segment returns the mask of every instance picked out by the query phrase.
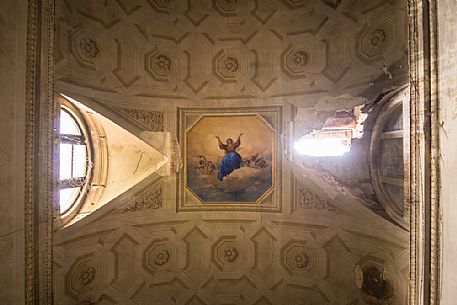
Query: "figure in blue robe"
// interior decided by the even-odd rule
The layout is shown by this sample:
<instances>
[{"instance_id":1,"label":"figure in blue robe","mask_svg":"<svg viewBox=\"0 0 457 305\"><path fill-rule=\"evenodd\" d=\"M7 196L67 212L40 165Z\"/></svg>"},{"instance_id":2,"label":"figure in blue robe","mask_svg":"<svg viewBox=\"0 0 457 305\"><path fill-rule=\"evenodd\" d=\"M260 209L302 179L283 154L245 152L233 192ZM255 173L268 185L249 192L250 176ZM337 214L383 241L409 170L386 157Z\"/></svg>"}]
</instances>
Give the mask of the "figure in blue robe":
<instances>
[{"instance_id":1,"label":"figure in blue robe","mask_svg":"<svg viewBox=\"0 0 457 305\"><path fill-rule=\"evenodd\" d=\"M223 144L218 136L215 137L218 139L219 148L225 151L225 155L222 160L218 170L218 180L223 181L223 178L231 173L236 169L240 169L241 157L236 150L241 144L240 140L241 134L240 134L235 142L230 138L226 139L226 144Z\"/></svg>"}]
</instances>

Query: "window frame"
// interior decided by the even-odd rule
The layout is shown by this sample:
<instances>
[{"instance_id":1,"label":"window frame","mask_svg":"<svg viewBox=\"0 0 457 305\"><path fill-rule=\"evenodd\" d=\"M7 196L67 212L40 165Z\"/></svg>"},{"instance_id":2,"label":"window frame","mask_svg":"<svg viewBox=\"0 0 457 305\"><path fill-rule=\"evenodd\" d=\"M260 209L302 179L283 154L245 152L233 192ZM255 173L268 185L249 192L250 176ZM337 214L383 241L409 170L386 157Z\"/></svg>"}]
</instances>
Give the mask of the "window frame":
<instances>
[{"instance_id":1,"label":"window frame","mask_svg":"<svg viewBox=\"0 0 457 305\"><path fill-rule=\"evenodd\" d=\"M369 159L370 167L370 174L374 191L377 198L387 213L397 224L406 229L409 228L410 216L410 206L407 197L407 189L409 186L409 140L408 136L409 132L409 126L405 122L409 122L409 114L408 110L409 102L409 87L402 87L384 96L380 102L381 104L372 129L371 138ZM383 185L389 177L382 175L380 166L381 150L381 142L389 138L401 138L403 146L403 178L392 178L393 184L402 186L404 191L403 198L403 212L399 209L396 203L392 200L390 195ZM400 107L402 109L403 125L403 129L394 131L385 131L386 125L399 110Z\"/></svg>"},{"instance_id":2,"label":"window frame","mask_svg":"<svg viewBox=\"0 0 457 305\"><path fill-rule=\"evenodd\" d=\"M64 211L60 211L60 199L56 204L57 210L56 214L57 222L56 226L59 228L68 223L79 213L87 198L92 184L94 170L94 151L92 137L86 118L82 111L75 105L67 99L63 97L59 97L58 127L57 133L58 141L58 147L60 147L62 136L60 133L60 110L62 109L68 113L75 121L81 133L81 136L73 136L84 140L86 149L86 170L84 180L82 183L80 181L82 177L78 177L60 180L60 177L57 182L56 191L61 192L59 191L66 188L61 186L64 183L68 183L77 182L80 187L80 192L72 204ZM57 172L58 174L60 171L60 161L58 163L59 168ZM58 156L58 160L60 160L60 150L59 148ZM56 198L60 198L59 194Z\"/></svg>"}]
</instances>

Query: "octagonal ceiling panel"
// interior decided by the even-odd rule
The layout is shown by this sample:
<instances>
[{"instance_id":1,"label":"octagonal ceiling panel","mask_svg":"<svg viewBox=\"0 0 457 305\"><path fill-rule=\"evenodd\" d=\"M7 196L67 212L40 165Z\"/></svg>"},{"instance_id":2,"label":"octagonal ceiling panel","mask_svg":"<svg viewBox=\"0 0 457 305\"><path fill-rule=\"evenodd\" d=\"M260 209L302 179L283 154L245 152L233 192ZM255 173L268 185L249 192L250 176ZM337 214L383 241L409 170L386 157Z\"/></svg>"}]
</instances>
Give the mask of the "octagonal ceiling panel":
<instances>
[{"instance_id":1,"label":"octagonal ceiling panel","mask_svg":"<svg viewBox=\"0 0 457 305\"><path fill-rule=\"evenodd\" d=\"M258 115L227 115L203 116L189 129L186 135L186 187L198 197L203 203L256 203L268 193L273 186L274 159L275 145L275 133L269 125Z\"/></svg>"}]
</instances>

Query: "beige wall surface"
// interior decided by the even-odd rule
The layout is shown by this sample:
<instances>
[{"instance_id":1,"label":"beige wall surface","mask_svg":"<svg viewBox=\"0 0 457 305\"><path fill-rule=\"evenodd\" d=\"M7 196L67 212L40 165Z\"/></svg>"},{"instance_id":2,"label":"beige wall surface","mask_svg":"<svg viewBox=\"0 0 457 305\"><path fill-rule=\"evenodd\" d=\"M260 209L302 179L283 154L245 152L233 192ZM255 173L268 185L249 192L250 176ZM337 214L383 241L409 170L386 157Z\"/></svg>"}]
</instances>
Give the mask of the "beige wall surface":
<instances>
[{"instance_id":1,"label":"beige wall surface","mask_svg":"<svg viewBox=\"0 0 457 305\"><path fill-rule=\"evenodd\" d=\"M457 90L457 16L455 13L457 9L457 2L453 0L446 0L444 1L439 1L438 11L439 67L439 85L440 121L442 125L440 132L441 166L441 190L442 226L443 230L442 239L442 276L441 280L442 286L442 293L441 305L448 305L455 304L456 300L457 282L457 275L455 271L457 268L457 244L455 235L457 232L457 209L456 204L457 195L455 189L457 182Z\"/></svg>"},{"instance_id":2,"label":"beige wall surface","mask_svg":"<svg viewBox=\"0 0 457 305\"><path fill-rule=\"evenodd\" d=\"M1 129L0 138L0 183L1 187L0 198L0 268L2 275L0 279L0 304L24 304L24 221L23 205L24 197L24 136L25 120L24 116L25 100L25 63L27 12L27 1L9 0L1 0L0 5L0 122Z\"/></svg>"}]
</instances>

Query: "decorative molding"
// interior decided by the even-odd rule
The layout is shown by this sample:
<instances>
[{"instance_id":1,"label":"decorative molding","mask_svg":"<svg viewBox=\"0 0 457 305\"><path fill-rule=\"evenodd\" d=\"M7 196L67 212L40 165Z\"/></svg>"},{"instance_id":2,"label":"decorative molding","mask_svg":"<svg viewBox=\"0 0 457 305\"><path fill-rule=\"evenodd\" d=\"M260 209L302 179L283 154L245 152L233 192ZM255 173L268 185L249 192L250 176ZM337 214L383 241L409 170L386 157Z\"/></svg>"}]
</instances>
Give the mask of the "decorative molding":
<instances>
[{"instance_id":1,"label":"decorative molding","mask_svg":"<svg viewBox=\"0 0 457 305\"><path fill-rule=\"evenodd\" d=\"M303 252L299 252L295 257L294 260L296 267L300 269L304 268L308 265L309 261L309 257Z\"/></svg>"},{"instance_id":2,"label":"decorative molding","mask_svg":"<svg viewBox=\"0 0 457 305\"><path fill-rule=\"evenodd\" d=\"M213 0L213 3L214 7L219 14L224 17L236 16L240 8L240 4L242 0Z\"/></svg>"},{"instance_id":3,"label":"decorative molding","mask_svg":"<svg viewBox=\"0 0 457 305\"><path fill-rule=\"evenodd\" d=\"M79 64L90 69L94 70L98 70L104 65L108 63L109 51L107 45L107 41L100 34L96 29L89 27L81 26L72 33L70 44L72 53Z\"/></svg>"},{"instance_id":4,"label":"decorative molding","mask_svg":"<svg viewBox=\"0 0 457 305\"><path fill-rule=\"evenodd\" d=\"M70 268L65 276L65 291L67 295L74 299L80 299L80 298L90 294L98 287L103 284L105 273L105 269L106 267L104 262L98 254L94 253L90 253L76 258L76 260Z\"/></svg>"},{"instance_id":5,"label":"decorative molding","mask_svg":"<svg viewBox=\"0 0 457 305\"><path fill-rule=\"evenodd\" d=\"M161 250L156 253L153 262L156 266L157 265L161 266L165 264L169 261L170 257L170 254L168 250L166 249L162 250Z\"/></svg>"},{"instance_id":6,"label":"decorative molding","mask_svg":"<svg viewBox=\"0 0 457 305\"><path fill-rule=\"evenodd\" d=\"M263 99L276 97L330 92L336 96L350 92L355 96L370 88L368 84L383 74L379 67L355 55L360 32L368 20L371 25L380 14L391 16L396 30L393 35L388 35L384 44L390 47L382 55L387 63L395 63L403 57L406 46L406 15L398 1L378 1L362 9L358 2L344 3L340 0L283 0L279 1L253 0L197 0L189 6L190 0L148 0L140 6L140 1L117 0L115 5L102 5L94 0L91 5L85 5L80 1L68 2L67 13L61 13L58 29L61 49L59 68L62 72L61 81L82 88L90 96L104 92L116 92L121 100L126 100L133 96L146 96L169 100L184 99L196 102L219 97L233 97L234 92L246 91L238 95ZM311 52L305 51L308 57L305 61L303 54L298 53L301 62L299 71L291 72L283 68L283 60L279 54L288 43L304 43L318 50ZM214 55L218 56L221 48L240 50L239 54L228 54L230 60L224 59L215 65ZM275 82L276 79L282 79L284 75L293 78L294 82ZM367 41L378 26L374 24L367 33ZM370 77L366 82L358 78L361 72ZM386 48L371 48L366 44L368 51L378 51ZM142 18L151 13L158 18ZM95 31L91 29L87 19L91 19ZM70 31L64 29L73 28L80 23L80 28ZM221 18L227 21L225 25L220 23ZM125 16L120 16L118 9L124 12ZM186 22L191 22L193 26L189 27ZM381 56L376 56L376 60L381 60Z\"/></svg>"},{"instance_id":7,"label":"decorative molding","mask_svg":"<svg viewBox=\"0 0 457 305\"><path fill-rule=\"evenodd\" d=\"M28 305L33 305L36 293L34 282L37 275L35 273L35 249L34 245L35 225L34 217L35 213L34 201L35 195L35 149L38 149L35 144L35 124L37 120L35 116L35 106L38 102L36 99L37 94L35 86L38 72L37 61L37 55L40 51L40 45L38 39L38 10L39 0L28 0L27 46L26 77L26 90L25 113L26 118L25 143L25 192L24 205L25 217L24 221L25 229L25 286L25 303Z\"/></svg>"},{"instance_id":8,"label":"decorative molding","mask_svg":"<svg viewBox=\"0 0 457 305\"><path fill-rule=\"evenodd\" d=\"M171 272L177 262L177 256L179 252L175 244L168 238L161 238L163 239L153 240L143 253L144 260L143 261L143 268L152 274L165 273Z\"/></svg>"},{"instance_id":9,"label":"decorative molding","mask_svg":"<svg viewBox=\"0 0 457 305\"><path fill-rule=\"evenodd\" d=\"M371 63L377 61L385 60L389 47L394 40L395 30L395 25L393 20L387 17L383 17L373 21L370 25L365 24L360 33L358 39L356 54L361 60L367 63Z\"/></svg>"},{"instance_id":10,"label":"decorative molding","mask_svg":"<svg viewBox=\"0 0 457 305\"><path fill-rule=\"evenodd\" d=\"M430 305L440 305L440 261L441 257L440 248L440 228L441 224L440 195L440 154L439 133L440 127L439 112L438 85L439 73L438 66L439 62L438 53L438 30L437 1L433 0L425 2L421 1L408 0L408 12L410 17L409 28L409 55L411 92L410 107L410 167L408 183L410 187L406 190L405 197L411 207L410 216L410 230L411 234L410 257L411 266L410 271L410 296L409 301L411 305L422 304L424 299Z\"/></svg>"},{"instance_id":11,"label":"decorative molding","mask_svg":"<svg viewBox=\"0 0 457 305\"><path fill-rule=\"evenodd\" d=\"M323 0L324 3L329 6L333 8L334 9L335 9L341 4L341 0Z\"/></svg>"},{"instance_id":12,"label":"decorative molding","mask_svg":"<svg viewBox=\"0 0 457 305\"><path fill-rule=\"evenodd\" d=\"M95 268L89 265L83 265L80 270L78 280L80 285L88 286L94 279L96 274L96 272Z\"/></svg>"},{"instance_id":13,"label":"decorative molding","mask_svg":"<svg viewBox=\"0 0 457 305\"><path fill-rule=\"evenodd\" d=\"M99 50L95 41L92 39L88 37L85 37L80 40L80 44L79 46L84 54L89 57L96 57L99 51Z\"/></svg>"},{"instance_id":14,"label":"decorative molding","mask_svg":"<svg viewBox=\"0 0 457 305\"><path fill-rule=\"evenodd\" d=\"M155 132L164 132L164 118L162 112L154 111L149 111L137 109L123 108L113 108L120 114L129 119L129 120L140 128Z\"/></svg>"},{"instance_id":15,"label":"decorative molding","mask_svg":"<svg viewBox=\"0 0 457 305\"><path fill-rule=\"evenodd\" d=\"M25 245L24 254L24 273L25 304L29 305L44 304L49 305L54 304L53 277L53 227L54 205L54 142L54 127L57 110L54 98L54 40L55 4L54 0L39 1L35 0L29 0L27 14L27 38L25 84L25 178L24 211L24 241Z\"/></svg>"},{"instance_id":16,"label":"decorative molding","mask_svg":"<svg viewBox=\"0 0 457 305\"><path fill-rule=\"evenodd\" d=\"M213 69L215 74L221 81L226 82L232 82L238 80L241 76L245 74L247 70L247 60L241 50L237 49L221 49L215 56L213 60Z\"/></svg>"},{"instance_id":17,"label":"decorative molding","mask_svg":"<svg viewBox=\"0 0 457 305\"><path fill-rule=\"evenodd\" d=\"M379 48L383 46L387 39L387 35L384 29L376 29L371 33L370 42L370 47L377 48Z\"/></svg>"},{"instance_id":18,"label":"decorative molding","mask_svg":"<svg viewBox=\"0 0 457 305\"><path fill-rule=\"evenodd\" d=\"M179 61L174 52L168 48L160 46L145 54L145 70L151 75L154 80L159 81L167 82L172 80L175 76L178 70Z\"/></svg>"},{"instance_id":19,"label":"decorative molding","mask_svg":"<svg viewBox=\"0 0 457 305\"><path fill-rule=\"evenodd\" d=\"M296 192L296 209L319 209L331 211L336 211L335 207L331 205L329 200L325 200L319 196L302 185L298 184Z\"/></svg>"},{"instance_id":20,"label":"decorative molding","mask_svg":"<svg viewBox=\"0 0 457 305\"><path fill-rule=\"evenodd\" d=\"M228 262L234 262L238 257L238 251L236 247L227 247L224 251L224 259Z\"/></svg>"},{"instance_id":21,"label":"decorative molding","mask_svg":"<svg viewBox=\"0 0 457 305\"><path fill-rule=\"evenodd\" d=\"M135 212L148 210L153 209L158 209L162 207L163 197L163 191L161 186L148 192L133 200L133 202L128 204L117 212L117 213L121 214Z\"/></svg>"},{"instance_id":22,"label":"decorative molding","mask_svg":"<svg viewBox=\"0 0 457 305\"><path fill-rule=\"evenodd\" d=\"M325 199L321 196L317 194L317 192L312 190L305 186L303 181L294 175L293 175L292 179L293 187L293 200L294 210L313 210L313 209L330 211L334 212L338 210L331 204L330 199Z\"/></svg>"}]
</instances>

